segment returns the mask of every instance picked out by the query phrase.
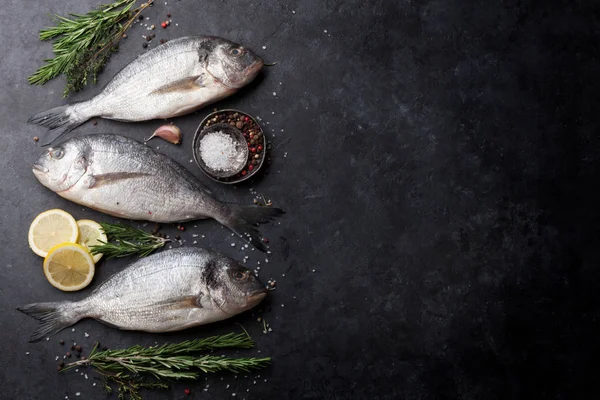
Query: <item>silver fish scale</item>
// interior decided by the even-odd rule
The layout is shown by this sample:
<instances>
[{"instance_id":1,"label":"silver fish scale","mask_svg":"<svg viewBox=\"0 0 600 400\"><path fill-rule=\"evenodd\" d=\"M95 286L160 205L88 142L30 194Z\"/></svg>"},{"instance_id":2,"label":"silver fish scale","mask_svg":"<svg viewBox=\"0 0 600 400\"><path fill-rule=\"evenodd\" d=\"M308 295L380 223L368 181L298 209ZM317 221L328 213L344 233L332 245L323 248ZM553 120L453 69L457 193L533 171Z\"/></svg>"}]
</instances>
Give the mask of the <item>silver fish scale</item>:
<instances>
[{"instance_id":1,"label":"silver fish scale","mask_svg":"<svg viewBox=\"0 0 600 400\"><path fill-rule=\"evenodd\" d=\"M176 249L157 254L140 260L124 270L116 274L94 291L87 299L82 301L80 305L85 312L85 316L92 317L125 330L142 330L152 332L161 332L181 329L185 327L207 323L229 317L217 307L205 302L203 307L189 307L181 304L182 299L206 296L210 291L205 279L206 273L206 266L215 255L211 252L201 249Z\"/></svg>"},{"instance_id":2,"label":"silver fish scale","mask_svg":"<svg viewBox=\"0 0 600 400\"><path fill-rule=\"evenodd\" d=\"M223 207L221 203L212 197L209 190L202 186L192 174L170 159L157 153L140 143L132 140L112 135L92 135L70 140L83 151L88 164L85 174L72 188L58 194L72 201L92 207L114 216L159 222L182 221L218 216ZM103 183L94 183L97 178L111 174L139 174L134 178L115 178Z\"/></svg>"},{"instance_id":3,"label":"silver fish scale","mask_svg":"<svg viewBox=\"0 0 600 400\"><path fill-rule=\"evenodd\" d=\"M215 81L208 83L203 91L196 91L165 93L158 95L152 93L164 86L166 82L172 82L191 77L201 75L205 70L204 65L199 62L198 49L201 43L208 38L196 37L182 37L168 42L152 51L141 55L117 74L100 94L89 101L74 105L72 112L78 114L130 121L140 121L155 118L168 118L188 111L191 104L196 108L201 104L211 101L216 97L220 97L219 92L231 92ZM156 110L160 110L159 116Z\"/></svg>"}]
</instances>

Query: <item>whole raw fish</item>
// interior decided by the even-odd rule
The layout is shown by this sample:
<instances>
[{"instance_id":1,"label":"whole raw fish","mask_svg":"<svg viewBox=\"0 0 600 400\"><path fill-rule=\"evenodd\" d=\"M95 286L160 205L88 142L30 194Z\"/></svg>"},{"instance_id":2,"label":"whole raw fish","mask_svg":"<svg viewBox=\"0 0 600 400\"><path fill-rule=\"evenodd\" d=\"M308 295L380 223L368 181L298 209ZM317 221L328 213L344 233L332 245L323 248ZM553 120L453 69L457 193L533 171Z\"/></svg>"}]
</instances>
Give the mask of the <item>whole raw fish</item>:
<instances>
[{"instance_id":1,"label":"whole raw fish","mask_svg":"<svg viewBox=\"0 0 600 400\"><path fill-rule=\"evenodd\" d=\"M119 329L152 332L162 332L175 331L226 319L254 307L266 296L266 289L252 272L232 259L217 252L198 248L181 248L165 251L140 259L108 279L83 300L74 302L68 301L30 304L18 309L42 322L29 341L36 341L54 334L84 318L92 318Z\"/></svg>"},{"instance_id":2,"label":"whole raw fish","mask_svg":"<svg viewBox=\"0 0 600 400\"><path fill-rule=\"evenodd\" d=\"M123 121L138 121L179 116L193 111L231 95L254 79L263 65L263 61L251 51L240 45L219 37L184 37L167 42L141 55L119 72L98 95L87 101L58 107L31 117L28 122L50 128L50 142L67 133L92 117L99 117Z\"/></svg>"},{"instance_id":3,"label":"whole raw fish","mask_svg":"<svg viewBox=\"0 0 600 400\"><path fill-rule=\"evenodd\" d=\"M58 146L48 148L34 164L33 173L42 184L66 199L113 216L129 219L168 223L213 218L247 240L257 248L264 251L263 238L255 225L265 223L281 214L282 210L270 207L246 206L221 202L213 197L211 192L192 174L173 160L132 139L116 135L96 134L71 138Z\"/></svg>"}]
</instances>

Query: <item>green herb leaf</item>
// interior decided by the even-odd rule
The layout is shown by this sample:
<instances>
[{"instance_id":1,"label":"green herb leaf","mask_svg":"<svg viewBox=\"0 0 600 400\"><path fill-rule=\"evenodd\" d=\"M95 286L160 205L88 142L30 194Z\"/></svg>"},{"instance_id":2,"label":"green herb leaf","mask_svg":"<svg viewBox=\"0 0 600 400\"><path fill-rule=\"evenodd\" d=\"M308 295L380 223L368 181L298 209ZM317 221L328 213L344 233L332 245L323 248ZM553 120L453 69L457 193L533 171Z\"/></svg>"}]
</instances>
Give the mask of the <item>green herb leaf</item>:
<instances>
[{"instance_id":1,"label":"green herb leaf","mask_svg":"<svg viewBox=\"0 0 600 400\"><path fill-rule=\"evenodd\" d=\"M72 92L81 90L90 80L95 83L98 75L110 58L111 54L116 51L118 43L140 12L151 4L154 0L148 0L138 8L132 10L137 0L119 0L111 4L102 5L97 9L84 14L72 14L68 17L54 15L56 26L46 28L40 31L39 37L41 41L54 40L53 44L54 58L44 60L46 64L41 67L28 79L30 84L41 85L64 73L68 81L63 93L65 97Z\"/></svg>"},{"instance_id":2,"label":"green herb leaf","mask_svg":"<svg viewBox=\"0 0 600 400\"><path fill-rule=\"evenodd\" d=\"M130 399L137 400L141 399L139 392L140 388L157 389L164 389L168 388L167 380L196 379L203 373L210 373L222 371L227 371L235 373L247 372L266 367L271 361L270 357L262 358L236 358L208 355L196 355L201 351L225 348L249 348L255 346L247 333L229 334L185 341L178 343L164 344L160 346L143 347L138 345L123 349L98 351L98 344L94 346L88 358L67 364L63 371L82 366L90 366L103 377L106 391L110 393L111 389L109 382L117 383L120 399L126 396Z\"/></svg>"},{"instance_id":3,"label":"green herb leaf","mask_svg":"<svg viewBox=\"0 0 600 400\"><path fill-rule=\"evenodd\" d=\"M100 241L101 245L90 246L90 251L93 255L98 254L103 254L107 259L130 256L136 254L140 257L144 257L156 250L164 246L164 244L171 240L152 235L144 231L127 225L104 223L100 223L104 232L109 240L108 242Z\"/></svg>"}]
</instances>

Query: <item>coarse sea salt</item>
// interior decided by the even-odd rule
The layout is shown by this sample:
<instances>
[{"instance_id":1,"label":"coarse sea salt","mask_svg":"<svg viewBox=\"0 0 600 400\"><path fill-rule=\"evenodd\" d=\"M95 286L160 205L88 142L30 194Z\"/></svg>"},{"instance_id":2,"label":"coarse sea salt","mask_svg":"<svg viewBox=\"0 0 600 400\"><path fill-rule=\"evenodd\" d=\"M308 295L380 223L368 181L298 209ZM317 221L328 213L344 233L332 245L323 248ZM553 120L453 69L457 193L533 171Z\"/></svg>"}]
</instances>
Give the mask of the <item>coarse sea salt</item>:
<instances>
[{"instance_id":1,"label":"coarse sea salt","mask_svg":"<svg viewBox=\"0 0 600 400\"><path fill-rule=\"evenodd\" d=\"M220 131L207 133L200 142L200 155L207 167L215 171L233 171L246 161L245 153L237 149L236 143L232 137Z\"/></svg>"}]
</instances>

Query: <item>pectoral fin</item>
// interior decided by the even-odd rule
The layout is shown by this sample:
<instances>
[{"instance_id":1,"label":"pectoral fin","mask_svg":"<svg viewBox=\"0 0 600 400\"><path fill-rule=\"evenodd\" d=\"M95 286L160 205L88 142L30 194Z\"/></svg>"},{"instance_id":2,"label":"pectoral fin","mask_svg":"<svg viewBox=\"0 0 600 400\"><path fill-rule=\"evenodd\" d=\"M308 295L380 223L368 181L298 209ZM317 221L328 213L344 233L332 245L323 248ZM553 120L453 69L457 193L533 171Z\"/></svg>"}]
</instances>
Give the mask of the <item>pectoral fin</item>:
<instances>
[{"instance_id":1,"label":"pectoral fin","mask_svg":"<svg viewBox=\"0 0 600 400\"><path fill-rule=\"evenodd\" d=\"M94 188L98 188L103 186L113 184L125 180L138 178L150 175L149 174L137 172L113 172L115 173L110 173L95 175L90 176L90 181L88 186L90 189Z\"/></svg>"},{"instance_id":2,"label":"pectoral fin","mask_svg":"<svg viewBox=\"0 0 600 400\"><path fill-rule=\"evenodd\" d=\"M177 309L198 308L202 308L201 300L203 295L196 296L192 295L190 296L185 296L177 297L169 299L156 303L154 307L161 308L165 308L173 310Z\"/></svg>"},{"instance_id":3,"label":"pectoral fin","mask_svg":"<svg viewBox=\"0 0 600 400\"><path fill-rule=\"evenodd\" d=\"M200 74L202 75L193 76L181 79L174 82L169 83L151 92L151 94L163 94L177 92L187 92L196 90L205 87L205 74Z\"/></svg>"}]
</instances>

